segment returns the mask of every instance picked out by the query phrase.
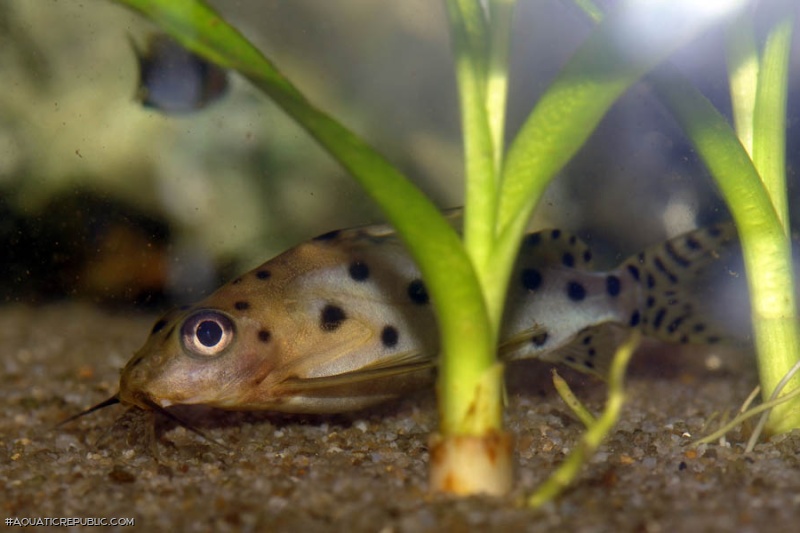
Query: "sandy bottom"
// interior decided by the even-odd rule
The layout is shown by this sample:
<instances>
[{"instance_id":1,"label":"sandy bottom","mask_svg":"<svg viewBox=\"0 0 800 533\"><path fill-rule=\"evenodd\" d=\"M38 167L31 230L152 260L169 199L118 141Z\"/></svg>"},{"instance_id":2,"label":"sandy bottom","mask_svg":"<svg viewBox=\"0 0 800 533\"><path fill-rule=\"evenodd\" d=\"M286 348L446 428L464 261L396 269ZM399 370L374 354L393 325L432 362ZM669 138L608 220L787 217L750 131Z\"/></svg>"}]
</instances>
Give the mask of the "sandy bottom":
<instances>
[{"instance_id":1,"label":"sandy bottom","mask_svg":"<svg viewBox=\"0 0 800 533\"><path fill-rule=\"evenodd\" d=\"M549 475L578 440L582 427L553 391L547 366L534 363L513 366L506 425L516 436L516 490L506 498L453 499L427 494L428 435L436 428L435 400L429 391L384 407L348 416L306 417L186 410L181 413L229 449L220 448L165 420L157 422L158 460L146 438L150 416L117 405L54 430L56 422L116 392L118 371L148 333L155 317L119 315L87 306L64 304L37 308L10 306L0 309L1 352L0 497L3 518L71 517L134 518L137 526L155 530L210 531L359 531L382 532L455 531L796 531L800 520L800 431L775 438L745 456L742 449L747 433L733 432L725 445L689 446L693 439L705 433L710 420L738 407L756 381L754 367L745 355L721 354L721 366L709 365L708 352L653 349L637 355L628 383L629 399L620 423L597 455L586 465L576 484L554 502L535 512L520 506L519 501ZM604 401L604 385L564 371L577 393L596 411Z\"/></svg>"}]
</instances>

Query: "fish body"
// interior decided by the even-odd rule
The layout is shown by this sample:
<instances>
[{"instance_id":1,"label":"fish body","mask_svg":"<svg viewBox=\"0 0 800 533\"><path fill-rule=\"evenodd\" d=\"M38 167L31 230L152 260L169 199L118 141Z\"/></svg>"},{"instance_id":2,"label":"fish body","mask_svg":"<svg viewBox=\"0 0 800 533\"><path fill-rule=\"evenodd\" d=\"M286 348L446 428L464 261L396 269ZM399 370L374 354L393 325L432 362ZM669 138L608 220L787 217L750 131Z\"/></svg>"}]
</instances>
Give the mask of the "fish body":
<instances>
[{"instance_id":1,"label":"fish body","mask_svg":"<svg viewBox=\"0 0 800 533\"><path fill-rule=\"evenodd\" d=\"M361 409L433 383L439 343L433 307L418 268L389 226L370 226L325 234L288 251L224 285L202 302L169 312L155 324L147 341L122 370L119 401L145 408L162 408L174 405L197 404L226 409L324 413ZM701 278L736 242L732 224L688 233L632 257L611 272L594 271L591 250L577 238L561 230L545 230L525 236L510 284L499 350L504 361L536 358L603 375L621 335L631 328L640 328L648 335L672 342L718 342L717 326L707 320L689 280Z\"/></svg>"},{"instance_id":2,"label":"fish body","mask_svg":"<svg viewBox=\"0 0 800 533\"><path fill-rule=\"evenodd\" d=\"M135 96L144 106L167 114L188 113L202 109L224 96L228 88L228 78L226 70L193 53L165 34L155 34L150 37L145 48L141 49L132 41L139 67L139 84Z\"/></svg>"}]
</instances>

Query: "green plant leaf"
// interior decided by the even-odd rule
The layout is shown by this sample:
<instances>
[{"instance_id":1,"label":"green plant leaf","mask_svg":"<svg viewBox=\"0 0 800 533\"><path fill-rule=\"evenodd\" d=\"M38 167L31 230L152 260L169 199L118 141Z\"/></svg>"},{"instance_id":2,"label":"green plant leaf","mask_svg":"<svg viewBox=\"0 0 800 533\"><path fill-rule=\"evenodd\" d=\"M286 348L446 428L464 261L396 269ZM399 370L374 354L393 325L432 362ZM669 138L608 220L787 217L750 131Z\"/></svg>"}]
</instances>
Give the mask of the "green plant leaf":
<instances>
[{"instance_id":1,"label":"green plant leaf","mask_svg":"<svg viewBox=\"0 0 800 533\"><path fill-rule=\"evenodd\" d=\"M794 14L794 6L788 6L784 15L771 30L766 40L758 74L758 83L755 99L753 123L753 142L752 159L768 191L779 218L788 236L789 230L785 161L786 139L786 111L788 87L789 66Z\"/></svg>"}]
</instances>

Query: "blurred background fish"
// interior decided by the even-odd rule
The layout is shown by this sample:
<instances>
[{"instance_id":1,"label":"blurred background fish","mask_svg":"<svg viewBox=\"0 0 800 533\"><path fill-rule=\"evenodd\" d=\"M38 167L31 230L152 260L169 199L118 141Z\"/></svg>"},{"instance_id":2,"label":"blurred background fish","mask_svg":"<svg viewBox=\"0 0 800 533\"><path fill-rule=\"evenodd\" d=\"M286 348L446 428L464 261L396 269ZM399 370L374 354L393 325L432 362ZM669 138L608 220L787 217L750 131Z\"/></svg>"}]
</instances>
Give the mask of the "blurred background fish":
<instances>
[{"instance_id":1,"label":"blurred background fish","mask_svg":"<svg viewBox=\"0 0 800 533\"><path fill-rule=\"evenodd\" d=\"M228 76L226 70L196 55L165 34L152 34L143 50L132 40L132 44L138 60L140 74L136 97L144 106L166 113L190 113L204 108L226 94L228 87Z\"/></svg>"}]
</instances>

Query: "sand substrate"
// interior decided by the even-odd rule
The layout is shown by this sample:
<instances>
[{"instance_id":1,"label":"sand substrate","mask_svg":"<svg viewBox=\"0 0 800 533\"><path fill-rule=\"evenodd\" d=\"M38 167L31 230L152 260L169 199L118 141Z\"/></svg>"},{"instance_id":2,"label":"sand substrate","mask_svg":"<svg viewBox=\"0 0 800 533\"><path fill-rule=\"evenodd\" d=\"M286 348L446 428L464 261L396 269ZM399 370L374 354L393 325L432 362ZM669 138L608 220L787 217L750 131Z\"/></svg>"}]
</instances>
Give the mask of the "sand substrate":
<instances>
[{"instance_id":1,"label":"sand substrate","mask_svg":"<svg viewBox=\"0 0 800 533\"><path fill-rule=\"evenodd\" d=\"M349 531L392 532L449 531L640 531L797 531L800 523L800 431L774 438L747 454L742 451L748 430L732 432L725 443L694 447L690 444L727 412L737 409L756 382L755 368L747 355L649 346L637 355L628 380L628 403L614 432L565 494L538 511L527 510L519 502L561 463L584 429L553 391L547 364L518 364L510 368L507 426L516 436L516 490L506 498L454 499L427 493L428 436L436 427L435 400L430 391L369 411L346 416L309 417L183 409L180 413L228 448L223 449L164 419L156 425L158 459L147 437L151 416L117 405L54 430L56 422L116 392L119 369L143 341L156 317L111 312L79 304L61 304L35 308L17 305L0 308L1 367L0 470L2 518L79 517L134 518L137 528L167 531ZM577 393L597 413L606 392L603 383L564 371Z\"/></svg>"}]
</instances>

